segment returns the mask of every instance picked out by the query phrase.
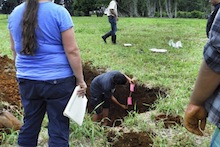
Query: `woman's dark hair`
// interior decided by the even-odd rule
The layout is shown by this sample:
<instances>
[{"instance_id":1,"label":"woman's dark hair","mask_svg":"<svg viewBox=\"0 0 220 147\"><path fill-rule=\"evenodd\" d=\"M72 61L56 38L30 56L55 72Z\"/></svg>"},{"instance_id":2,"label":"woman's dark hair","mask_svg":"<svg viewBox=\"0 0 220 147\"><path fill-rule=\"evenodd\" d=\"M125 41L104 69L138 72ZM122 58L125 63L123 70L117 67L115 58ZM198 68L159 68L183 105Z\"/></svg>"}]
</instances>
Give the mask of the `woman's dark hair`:
<instances>
[{"instance_id":1,"label":"woman's dark hair","mask_svg":"<svg viewBox=\"0 0 220 147\"><path fill-rule=\"evenodd\" d=\"M118 85L122 85L126 84L127 80L125 76L122 74L120 73L116 73L118 74L115 74L113 78L113 82Z\"/></svg>"},{"instance_id":2,"label":"woman's dark hair","mask_svg":"<svg viewBox=\"0 0 220 147\"><path fill-rule=\"evenodd\" d=\"M37 45L36 35L35 30L37 26L38 22L37 18L38 8L39 7L38 0L27 0L26 3L26 8L23 16L22 23L22 45L23 47L21 51L21 54L30 55L34 55Z\"/></svg>"}]
</instances>

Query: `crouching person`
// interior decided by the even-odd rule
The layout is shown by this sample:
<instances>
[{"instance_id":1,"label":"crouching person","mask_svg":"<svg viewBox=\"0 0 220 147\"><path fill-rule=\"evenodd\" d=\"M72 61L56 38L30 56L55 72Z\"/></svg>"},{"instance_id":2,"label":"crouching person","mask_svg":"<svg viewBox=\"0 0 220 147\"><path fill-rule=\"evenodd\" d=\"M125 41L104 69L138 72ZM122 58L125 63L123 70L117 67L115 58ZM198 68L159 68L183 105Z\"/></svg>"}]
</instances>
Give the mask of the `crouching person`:
<instances>
[{"instance_id":1,"label":"crouching person","mask_svg":"<svg viewBox=\"0 0 220 147\"><path fill-rule=\"evenodd\" d=\"M95 112L92 117L92 119L95 123L96 122L100 119L104 119L104 122L101 124L105 126L108 125L108 118L110 105L111 101L112 101L121 107L121 108L126 109L128 108L127 105L122 104L118 102L118 101L113 95L116 85L124 85L128 82L131 83L135 82L134 81L124 74L118 71L110 71L106 73L104 73L94 78L91 83L90 88L91 97L89 102L92 108Z\"/></svg>"}]
</instances>

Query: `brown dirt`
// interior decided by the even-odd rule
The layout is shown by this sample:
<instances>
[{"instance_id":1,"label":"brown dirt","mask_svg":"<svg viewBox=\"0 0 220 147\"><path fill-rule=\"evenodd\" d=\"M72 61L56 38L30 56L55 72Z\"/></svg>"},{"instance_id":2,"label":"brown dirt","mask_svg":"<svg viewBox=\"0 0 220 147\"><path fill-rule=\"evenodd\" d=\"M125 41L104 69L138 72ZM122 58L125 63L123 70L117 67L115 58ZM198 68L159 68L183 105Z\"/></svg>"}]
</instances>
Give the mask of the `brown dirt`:
<instances>
[{"instance_id":1,"label":"brown dirt","mask_svg":"<svg viewBox=\"0 0 220 147\"><path fill-rule=\"evenodd\" d=\"M152 105L157 99L157 95L165 96L167 94L159 88L155 88L151 89L143 85L136 85L135 90L132 94L132 101L133 105L127 110L123 110L118 106L114 104L111 105L109 119L111 120L108 125L112 127L119 126L123 120L124 117L128 115L128 112L132 110L141 113L154 109ZM2 56L4 57L0 57L0 102L8 102L10 105L15 106L19 109L22 108L19 93L18 87L16 79L15 74L14 62L6 56ZM142 146L146 147L151 146L152 142L151 137L152 133L146 132L141 132L137 133L131 132L129 133L124 133L123 136L119 137L117 141L113 143L110 138L113 134L114 137L114 133L110 133L108 138L114 147L142 147ZM89 88L91 82L94 77L106 71L102 68L98 69L92 68L91 63L84 63L84 71L85 79L88 85L87 98L91 97L90 96L90 92ZM127 98L129 95L129 84L124 86L118 86L114 95L120 103L127 104ZM181 124L181 117L177 116L178 117L162 115L158 115L155 119L156 122L160 120L164 121L165 127L167 129L170 125ZM1 136L0 138L0 145L1 143ZM131 75L128 76L132 77Z\"/></svg>"},{"instance_id":2,"label":"brown dirt","mask_svg":"<svg viewBox=\"0 0 220 147\"><path fill-rule=\"evenodd\" d=\"M108 137L108 142L110 142L111 146L114 147L151 147L153 143L153 140L152 142L151 136L154 136L154 134L150 132L133 132L125 133L121 136L117 138L114 133L115 132L109 132Z\"/></svg>"},{"instance_id":3,"label":"brown dirt","mask_svg":"<svg viewBox=\"0 0 220 147\"><path fill-rule=\"evenodd\" d=\"M173 126L178 125L182 125L183 119L182 117L178 115L176 116L168 115L164 114L160 114L156 116L155 119L156 123L162 121L164 125L165 128L167 129Z\"/></svg>"},{"instance_id":4,"label":"brown dirt","mask_svg":"<svg viewBox=\"0 0 220 147\"><path fill-rule=\"evenodd\" d=\"M15 73L14 62L6 56L2 56L4 57L0 57L0 99L1 101L5 101L13 105L21 106L21 103L18 89L17 84L16 78L15 77Z\"/></svg>"}]
</instances>

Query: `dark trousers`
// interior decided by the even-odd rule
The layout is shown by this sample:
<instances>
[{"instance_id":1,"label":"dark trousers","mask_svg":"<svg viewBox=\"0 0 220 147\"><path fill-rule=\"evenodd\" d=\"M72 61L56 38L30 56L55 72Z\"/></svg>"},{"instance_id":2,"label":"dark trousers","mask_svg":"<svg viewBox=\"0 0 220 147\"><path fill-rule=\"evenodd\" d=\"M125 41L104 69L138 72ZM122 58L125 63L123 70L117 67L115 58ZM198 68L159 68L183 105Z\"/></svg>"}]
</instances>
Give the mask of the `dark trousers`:
<instances>
[{"instance_id":1,"label":"dark trousers","mask_svg":"<svg viewBox=\"0 0 220 147\"><path fill-rule=\"evenodd\" d=\"M108 16L108 20L111 26L111 30L101 37L105 40L109 37L111 36L112 38L112 42L115 43L116 43L116 38L117 26L117 22L116 17L112 16Z\"/></svg>"},{"instance_id":2,"label":"dark trousers","mask_svg":"<svg viewBox=\"0 0 220 147\"><path fill-rule=\"evenodd\" d=\"M108 18L109 22L111 25L111 31L110 31L112 36L115 35L116 35L117 29L117 22L116 17L110 16Z\"/></svg>"},{"instance_id":3,"label":"dark trousers","mask_svg":"<svg viewBox=\"0 0 220 147\"><path fill-rule=\"evenodd\" d=\"M63 112L67 103L68 102L75 87L76 83L75 77L69 77L67 78L59 79L55 80L43 81L38 81L23 79L17 79L18 81L19 87L22 103L24 110L24 123L20 131L18 138L18 144L23 147L36 147L37 145L38 137L41 127L42 122L46 113L47 113L49 122L48 123L48 132L49 136L48 147L69 147L69 119L63 115Z\"/></svg>"}]
</instances>

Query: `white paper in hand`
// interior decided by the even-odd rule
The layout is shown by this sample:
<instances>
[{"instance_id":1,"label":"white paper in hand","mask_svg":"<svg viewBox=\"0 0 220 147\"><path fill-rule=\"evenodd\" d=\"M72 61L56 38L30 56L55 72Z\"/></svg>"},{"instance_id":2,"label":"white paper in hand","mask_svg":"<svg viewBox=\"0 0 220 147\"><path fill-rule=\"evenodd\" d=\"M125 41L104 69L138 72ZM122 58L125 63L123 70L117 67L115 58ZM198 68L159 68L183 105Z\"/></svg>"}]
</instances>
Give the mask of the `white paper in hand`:
<instances>
[{"instance_id":1,"label":"white paper in hand","mask_svg":"<svg viewBox=\"0 0 220 147\"><path fill-rule=\"evenodd\" d=\"M74 91L65 109L63 113L63 115L71 119L75 122L80 126L82 125L86 109L87 103L88 100L87 100L86 96L82 97L79 97L77 94L77 92L80 88L80 86L77 86Z\"/></svg>"}]
</instances>

